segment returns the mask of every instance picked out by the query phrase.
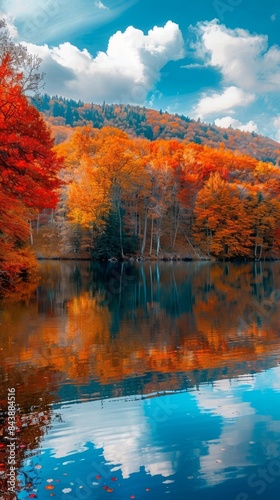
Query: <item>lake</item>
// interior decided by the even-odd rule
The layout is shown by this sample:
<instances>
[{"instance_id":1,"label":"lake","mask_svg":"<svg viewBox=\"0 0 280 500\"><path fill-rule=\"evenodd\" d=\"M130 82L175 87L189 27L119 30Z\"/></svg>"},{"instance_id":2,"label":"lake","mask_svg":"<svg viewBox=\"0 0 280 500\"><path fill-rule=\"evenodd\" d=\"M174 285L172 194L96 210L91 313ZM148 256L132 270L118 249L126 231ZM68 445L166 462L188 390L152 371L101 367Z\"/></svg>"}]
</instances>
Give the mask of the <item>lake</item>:
<instances>
[{"instance_id":1,"label":"lake","mask_svg":"<svg viewBox=\"0 0 280 500\"><path fill-rule=\"evenodd\" d=\"M15 394L16 408L15 452L20 488L19 499L88 499L155 500L166 498L170 500L222 500L279 499L280 479L280 262L223 263L219 262L146 262L108 263L43 261L40 265L40 283L19 302L14 302L11 297L1 304L1 423L8 395ZM4 482L10 450L7 426L0 436L0 481Z\"/></svg>"}]
</instances>

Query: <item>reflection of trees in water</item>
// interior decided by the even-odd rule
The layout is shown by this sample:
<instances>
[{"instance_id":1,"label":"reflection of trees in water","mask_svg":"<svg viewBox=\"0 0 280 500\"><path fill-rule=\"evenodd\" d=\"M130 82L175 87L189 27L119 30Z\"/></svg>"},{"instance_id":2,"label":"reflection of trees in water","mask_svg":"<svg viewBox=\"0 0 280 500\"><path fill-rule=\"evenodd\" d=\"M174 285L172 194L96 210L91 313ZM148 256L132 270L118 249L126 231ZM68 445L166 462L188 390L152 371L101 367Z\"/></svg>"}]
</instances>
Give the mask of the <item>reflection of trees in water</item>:
<instances>
[{"instance_id":1,"label":"reflection of trees in water","mask_svg":"<svg viewBox=\"0 0 280 500\"><path fill-rule=\"evenodd\" d=\"M0 290L0 299L2 302L7 304L21 302L28 303L30 299L36 291L39 282L39 278L38 273L36 268L30 274L26 280L24 277L18 276L4 278L1 275Z\"/></svg>"},{"instance_id":2,"label":"reflection of trees in water","mask_svg":"<svg viewBox=\"0 0 280 500\"><path fill-rule=\"evenodd\" d=\"M15 388L16 409L15 416L16 436L15 466L17 476L24 462L25 458L39 454L39 446L42 439L51 426L51 421L53 417L52 404L55 398L55 393L57 390L57 381L54 373L47 367L37 369L31 366L19 367L14 365L8 366L1 363L1 375L0 373L1 387L0 393L1 401L0 426L0 459L2 466L1 470L0 491L3 494L8 492L8 475L10 470L10 466L8 462L9 456L9 450L8 445L11 441L9 440L8 403L8 388ZM31 493L39 478L38 470L33 470L28 473L23 471L20 485L17 478L17 490L24 490ZM11 494L8 498L13 498Z\"/></svg>"},{"instance_id":3,"label":"reflection of trees in water","mask_svg":"<svg viewBox=\"0 0 280 500\"><path fill-rule=\"evenodd\" d=\"M248 323L248 330L240 332L238 328L238 318L247 318L249 312L257 308L273 289L280 288L280 263L248 263L239 265L234 263L161 263L155 262L133 263L45 262L42 267L42 277L36 298L32 299L28 308L21 304L12 306L2 314L7 326L8 335L3 339L5 346L5 355L39 369L48 366L60 373L62 377L85 382L94 379L106 384L133 377L141 378L144 384L143 393L161 383L163 389L180 387L179 374L189 372L188 378L195 384L210 377L235 376L247 370L246 361L251 360L251 370L258 369L263 357L279 350L278 334L279 328L279 316L275 307L261 323L257 319ZM147 390L144 383L146 373L164 374L163 382L158 376L155 384L146 380Z\"/></svg>"}]
</instances>

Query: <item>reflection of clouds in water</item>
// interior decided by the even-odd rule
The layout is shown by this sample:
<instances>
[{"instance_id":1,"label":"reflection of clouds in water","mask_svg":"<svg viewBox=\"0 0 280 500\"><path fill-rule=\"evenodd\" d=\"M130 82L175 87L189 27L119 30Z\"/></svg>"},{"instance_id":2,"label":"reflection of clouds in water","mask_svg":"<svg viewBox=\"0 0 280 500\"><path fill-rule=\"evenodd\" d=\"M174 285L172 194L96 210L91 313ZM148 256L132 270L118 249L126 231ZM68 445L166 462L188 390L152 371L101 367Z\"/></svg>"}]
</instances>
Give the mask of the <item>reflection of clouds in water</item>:
<instances>
[{"instance_id":1,"label":"reflection of clouds in water","mask_svg":"<svg viewBox=\"0 0 280 500\"><path fill-rule=\"evenodd\" d=\"M280 366L273 368L268 371L261 372L256 378L254 388L260 390L270 388L274 390L275 391L280 391Z\"/></svg>"},{"instance_id":2,"label":"reflection of clouds in water","mask_svg":"<svg viewBox=\"0 0 280 500\"><path fill-rule=\"evenodd\" d=\"M274 420L268 412L268 415L258 414L257 409L252 407L250 402L242 400L247 391L276 389L280 388L280 368L275 368L266 372L262 372L253 376L245 375L237 379L216 381L213 387L206 386L195 395L200 411L209 412L213 415L219 416L223 419L222 430L219 440L211 441L205 443L208 447L208 453L200 458L200 473L208 485L218 484L228 479L247 474L246 470L250 465L257 466L259 458L255 451L256 442L254 440L257 425L261 423L265 428L264 436L259 436L265 456L269 459L279 456L279 451L273 440L273 436L269 436L268 432L280 433L280 420ZM230 404L226 404L229 399Z\"/></svg>"},{"instance_id":3,"label":"reflection of clouds in water","mask_svg":"<svg viewBox=\"0 0 280 500\"><path fill-rule=\"evenodd\" d=\"M246 375L238 379L232 380L227 379L215 382L213 387L209 386L204 387L194 394L199 408L204 412L209 412L213 415L220 416L224 419L230 419L244 416L254 414L255 412L253 408L251 408L250 403L240 401L240 394L235 394L236 389L237 390L246 388L248 390L252 388L254 384L254 378Z\"/></svg>"},{"instance_id":4,"label":"reflection of clouds in water","mask_svg":"<svg viewBox=\"0 0 280 500\"><path fill-rule=\"evenodd\" d=\"M89 402L66 406L61 411L63 423L58 423L53 427L43 443L44 447L51 449L53 457L70 459L74 454L85 451L89 442L93 443L96 449L101 450L100 460L120 471L124 479L144 468L146 472L152 476L160 475L165 478L169 478L180 471L183 464L187 471L191 460L193 465L190 474L205 485L210 486L220 484L227 480L245 477L249 468L257 467L261 459L268 460L279 456L279 446L275 440L275 434L279 436L280 429L277 408L273 417L270 407L277 395L269 390L270 384L279 379L280 367L264 373L253 375L246 375L237 379L216 381L213 385L201 385L198 391L175 394L167 402L165 418L155 426L145 407L146 400L128 400L123 398ZM202 429L205 418L209 425L209 430ZM159 401L166 398L153 399L153 405L160 405ZM176 428L180 431L180 445L177 441L178 434ZM265 386L265 390L254 389ZM168 428L171 434L165 433Z\"/></svg>"},{"instance_id":5,"label":"reflection of clouds in water","mask_svg":"<svg viewBox=\"0 0 280 500\"><path fill-rule=\"evenodd\" d=\"M244 402L241 400L244 389L249 391L252 387L254 381L246 376L231 381L227 379L215 382L213 387L206 386L197 393L194 393L198 406L202 412L208 412L213 416L218 416L223 419L221 435L218 440L206 442L208 454L200 457L200 474L209 485L218 484L231 477L235 477L238 469L244 466L248 466L248 458L245 448L244 453L240 453L240 448L244 449L250 441L254 424L254 417L255 411L249 402ZM229 467L234 468L229 473L225 469ZM242 390L240 394L240 387Z\"/></svg>"},{"instance_id":6,"label":"reflection of clouds in water","mask_svg":"<svg viewBox=\"0 0 280 500\"><path fill-rule=\"evenodd\" d=\"M151 427L147 417L144 413L144 403L140 401L134 401L130 404L123 401L112 400L106 401L96 401L65 407L61 411L63 424L58 428L52 430L46 438L44 444L46 448L51 448L54 458L60 458L87 450L86 443L92 442L96 448L103 449L103 454L106 462L113 465L120 464L123 478L128 478L130 474L138 472L141 466L145 465L146 472L152 475L161 475L167 477L174 473L174 468L176 464L176 452L162 449L151 444Z\"/></svg>"}]
</instances>

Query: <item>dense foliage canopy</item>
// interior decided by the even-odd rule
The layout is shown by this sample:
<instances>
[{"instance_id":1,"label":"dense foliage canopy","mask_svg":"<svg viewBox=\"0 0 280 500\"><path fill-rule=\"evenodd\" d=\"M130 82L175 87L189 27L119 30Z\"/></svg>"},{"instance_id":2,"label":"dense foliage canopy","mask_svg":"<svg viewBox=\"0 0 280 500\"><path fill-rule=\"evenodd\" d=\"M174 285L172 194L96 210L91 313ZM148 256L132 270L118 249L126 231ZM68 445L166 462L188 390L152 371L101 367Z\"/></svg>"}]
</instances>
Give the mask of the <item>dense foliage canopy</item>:
<instances>
[{"instance_id":1,"label":"dense foliage canopy","mask_svg":"<svg viewBox=\"0 0 280 500\"><path fill-rule=\"evenodd\" d=\"M145 138L151 140L164 139L168 140L175 139L188 143L192 142L216 148L222 143L228 150L239 151L263 161L271 161L275 163L279 154L279 143L263 136L230 128L223 128L191 119L185 116L136 106L121 104L117 105L103 103L103 105L92 104L56 97L51 97L45 94L40 99L38 103L38 109L43 112L47 120L53 127L57 142L61 142L70 135L72 127L90 125L99 129L105 126L117 127L132 136Z\"/></svg>"},{"instance_id":2,"label":"dense foliage canopy","mask_svg":"<svg viewBox=\"0 0 280 500\"><path fill-rule=\"evenodd\" d=\"M222 147L216 149L192 143L185 144L176 140L159 140L151 142L145 139L133 138L116 128L104 127L100 130L88 126L77 128L69 140L57 146L57 151L64 159L65 168L63 173L66 183L62 189L54 224L59 234L60 255L100 258L117 257L132 255L162 257L169 254L199 258L214 257L219 259L279 257L280 215L279 191L280 187L280 171L278 166L260 161L248 156L231 152Z\"/></svg>"},{"instance_id":3,"label":"dense foliage canopy","mask_svg":"<svg viewBox=\"0 0 280 500\"><path fill-rule=\"evenodd\" d=\"M0 29L0 236L1 240L0 251L0 260L1 284L10 282L15 276L28 274L30 269L35 265L35 260L26 248L25 244L30 232L30 222L39 209L56 206L57 198L54 191L59 185L57 174L61 165L53 149L53 141L49 130L37 109L31 104L28 96L36 94L40 85L41 77L38 71L39 60L30 56L22 46L13 44L10 39L4 22L0 22Z\"/></svg>"}]
</instances>

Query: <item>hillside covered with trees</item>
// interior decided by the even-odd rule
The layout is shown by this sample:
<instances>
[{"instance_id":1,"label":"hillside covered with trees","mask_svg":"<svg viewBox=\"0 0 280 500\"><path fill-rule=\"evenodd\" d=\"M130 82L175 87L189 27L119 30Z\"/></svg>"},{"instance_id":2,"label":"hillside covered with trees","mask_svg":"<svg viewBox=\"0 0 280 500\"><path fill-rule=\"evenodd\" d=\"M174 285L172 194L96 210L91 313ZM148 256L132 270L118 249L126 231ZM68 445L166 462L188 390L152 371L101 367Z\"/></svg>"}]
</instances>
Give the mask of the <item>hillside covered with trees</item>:
<instances>
[{"instance_id":1,"label":"hillside covered with trees","mask_svg":"<svg viewBox=\"0 0 280 500\"><path fill-rule=\"evenodd\" d=\"M276 162L280 148L279 143L263 136L230 128L226 129L191 119L182 115L176 115L143 107L121 104L116 105L103 103L103 105L90 104L58 97L51 97L44 94L37 103L38 109L45 115L47 120L52 126L57 142L61 142L71 134L71 127L90 125L95 128L106 126L116 127L132 136L145 138L150 140L167 139L165 140L177 139L187 143L192 142L213 147L219 147L222 142L226 149L241 152L263 161Z\"/></svg>"},{"instance_id":2,"label":"hillside covered with trees","mask_svg":"<svg viewBox=\"0 0 280 500\"><path fill-rule=\"evenodd\" d=\"M70 139L56 146L56 153L63 158L64 168L60 171L64 185L60 190L58 208L45 223L38 219L33 222L34 237L43 233L51 256L56 248L56 257L107 259L112 257L121 258L132 256L155 258L167 258L174 257L230 259L241 258L275 258L280 256L280 168L270 163L261 162L249 156L231 152L222 146L218 149L191 143L186 144L177 140L162 140L150 141L146 139L132 138L118 128L106 127L99 129L88 127L77 127ZM41 255L46 255L46 247Z\"/></svg>"}]
</instances>

